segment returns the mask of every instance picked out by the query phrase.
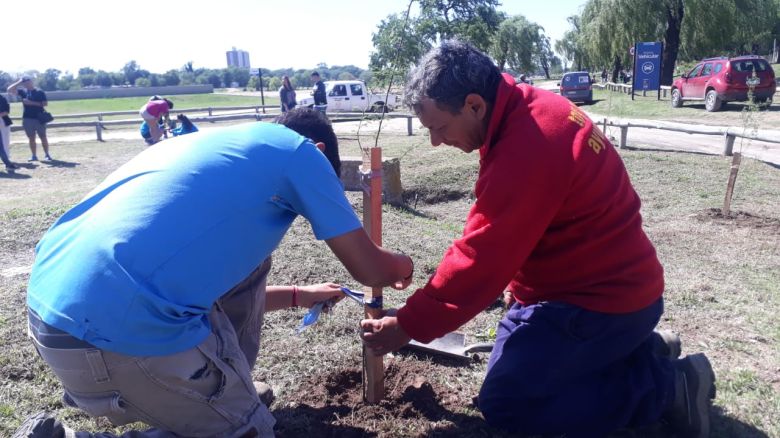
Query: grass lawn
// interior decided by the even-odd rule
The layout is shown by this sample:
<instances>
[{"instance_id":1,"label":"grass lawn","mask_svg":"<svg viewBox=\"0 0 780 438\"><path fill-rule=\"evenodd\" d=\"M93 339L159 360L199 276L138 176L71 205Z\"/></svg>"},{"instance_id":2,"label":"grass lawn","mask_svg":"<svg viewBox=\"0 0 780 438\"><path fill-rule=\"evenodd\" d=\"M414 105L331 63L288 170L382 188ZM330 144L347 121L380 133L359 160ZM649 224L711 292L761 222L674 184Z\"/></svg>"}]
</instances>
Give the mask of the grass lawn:
<instances>
[{"instance_id":1,"label":"grass lawn","mask_svg":"<svg viewBox=\"0 0 780 438\"><path fill-rule=\"evenodd\" d=\"M718 392L713 411L713 437L780 437L780 285L780 169L749 159L743 160L731 208L739 213L735 219L721 219L710 210L722 205L731 158L718 156L622 150L621 154L643 203L644 227L656 246L666 274L665 314L659 326L681 333L684 353L704 352L711 358L717 377ZM295 309L266 314L260 358L253 372L255 379L270 382L278 398L271 408L278 421L277 432L280 437L318 436L503 436L486 426L470 400L477 393L485 371L485 360L463 364L399 354L385 359L387 399L379 405L367 406L359 402L361 357L358 327L362 309L346 301L300 336L293 332L305 312ZM29 165L11 179L0 172L0 224L0 352L0 436L9 436L28 414L47 409L73 427L93 431L110 429L110 425L63 406L59 385L25 336L25 290L29 275L25 270L33 261L35 244L51 223L107 174L143 149L136 141L58 144L53 154L64 161ZM459 236L472 199L479 158L444 147L430 148L424 134L388 133L381 138L385 156L400 157L406 204L403 208L384 206L384 246L410 254L417 264L413 286L423 286L452 240ZM334 280L358 288L324 243L315 240L306 221L297 220L275 254L269 283L300 284ZM504 313L500 306L492 306L463 327L470 343L486 337ZM401 305L414 288L404 292L385 290L386 307ZM341 138L342 155L356 155L358 148L355 136ZM363 207L358 194L348 194L357 211Z\"/></svg>"},{"instance_id":2,"label":"grass lawn","mask_svg":"<svg viewBox=\"0 0 780 438\"><path fill-rule=\"evenodd\" d=\"M612 117L623 118L664 119L688 123L727 126L742 126L743 111L747 108L747 102L731 102L723 105L722 109L717 112L707 112L704 108L704 102L685 102L681 108L672 108L670 104L669 95L658 100L656 92L647 93L646 98L636 94L633 101L628 94L604 90L594 87L593 93L594 101L592 105L581 105L586 111ZM767 109L759 110L756 114L760 129L776 129L780 124L780 103L776 101Z\"/></svg>"},{"instance_id":3,"label":"grass lawn","mask_svg":"<svg viewBox=\"0 0 780 438\"><path fill-rule=\"evenodd\" d=\"M148 97L123 97L119 98L87 99L75 100L49 101L47 108L54 116L72 114L138 110L144 103L148 101ZM260 105L261 101L259 97L221 94L193 94L189 95L179 95L167 96L174 104L173 114L180 109L228 106L241 106ZM11 117L20 118L23 110L21 102L13 102L11 106ZM278 98L265 96L265 105L278 105ZM131 116L118 116L118 118L128 118Z\"/></svg>"}]
</instances>

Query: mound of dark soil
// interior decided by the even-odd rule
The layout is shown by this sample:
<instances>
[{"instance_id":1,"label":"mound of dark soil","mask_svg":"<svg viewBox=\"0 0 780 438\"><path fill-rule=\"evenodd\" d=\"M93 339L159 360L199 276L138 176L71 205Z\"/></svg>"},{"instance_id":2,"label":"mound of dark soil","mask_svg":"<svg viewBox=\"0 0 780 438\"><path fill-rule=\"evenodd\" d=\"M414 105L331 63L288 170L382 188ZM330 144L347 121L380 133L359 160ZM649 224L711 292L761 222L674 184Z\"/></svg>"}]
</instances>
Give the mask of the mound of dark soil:
<instances>
[{"instance_id":1,"label":"mound of dark soil","mask_svg":"<svg viewBox=\"0 0 780 438\"><path fill-rule=\"evenodd\" d=\"M760 229L769 229L770 231L780 233L780 219L776 218L758 216L742 211L731 211L728 216L724 215L721 208L711 208L701 212L695 216L701 221L712 222L723 224L731 224L736 226Z\"/></svg>"},{"instance_id":2,"label":"mound of dark soil","mask_svg":"<svg viewBox=\"0 0 780 438\"><path fill-rule=\"evenodd\" d=\"M380 403L372 405L363 401L362 374L361 369L349 369L321 376L310 376L289 399L296 401L272 410L277 420L277 437L297 437L301 436L322 437L408 436L452 436L479 430L483 432L488 428L479 414L470 415L456 412L473 404L471 398L464 395L465 391L455 386L449 387L438 384L427 378L437 371L430 363L411 361L393 361L386 365L385 380L385 397ZM405 431L394 430L398 424L393 422L394 418L404 418ZM410 428L409 420L415 425Z\"/></svg>"}]
</instances>

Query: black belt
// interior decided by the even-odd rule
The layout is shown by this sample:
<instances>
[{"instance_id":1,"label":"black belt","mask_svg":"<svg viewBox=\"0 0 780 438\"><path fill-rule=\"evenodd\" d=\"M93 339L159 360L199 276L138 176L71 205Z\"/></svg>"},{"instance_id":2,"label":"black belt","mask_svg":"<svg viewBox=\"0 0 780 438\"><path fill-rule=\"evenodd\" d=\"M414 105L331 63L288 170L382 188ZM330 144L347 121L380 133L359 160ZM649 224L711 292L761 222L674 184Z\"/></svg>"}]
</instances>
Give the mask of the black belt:
<instances>
[{"instance_id":1,"label":"black belt","mask_svg":"<svg viewBox=\"0 0 780 438\"><path fill-rule=\"evenodd\" d=\"M29 328L32 334L39 343L45 347L56 349L93 349L97 347L85 341L77 338L66 332L52 326L43 321L37 313L28 307Z\"/></svg>"}]
</instances>

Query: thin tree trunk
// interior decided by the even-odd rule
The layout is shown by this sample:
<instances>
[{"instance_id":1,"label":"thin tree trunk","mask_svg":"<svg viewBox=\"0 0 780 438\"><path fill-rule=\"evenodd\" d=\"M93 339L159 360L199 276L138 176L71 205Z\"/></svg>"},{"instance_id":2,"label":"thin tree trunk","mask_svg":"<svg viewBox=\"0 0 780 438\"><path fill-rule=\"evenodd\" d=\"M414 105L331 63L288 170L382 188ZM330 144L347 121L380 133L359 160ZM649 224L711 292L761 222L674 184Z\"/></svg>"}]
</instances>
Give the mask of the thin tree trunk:
<instances>
[{"instance_id":1,"label":"thin tree trunk","mask_svg":"<svg viewBox=\"0 0 780 438\"><path fill-rule=\"evenodd\" d=\"M664 38L664 49L662 57L662 64L661 85L671 85L673 81L673 77L676 60L678 56L680 41L680 33L684 12L684 5L683 0L673 0L667 4L666 10L667 20L667 26Z\"/></svg>"},{"instance_id":2,"label":"thin tree trunk","mask_svg":"<svg viewBox=\"0 0 780 438\"><path fill-rule=\"evenodd\" d=\"M618 55L615 55L613 66L612 77L612 82L614 83L618 83L619 79L619 75L622 68L621 59Z\"/></svg>"}]
</instances>

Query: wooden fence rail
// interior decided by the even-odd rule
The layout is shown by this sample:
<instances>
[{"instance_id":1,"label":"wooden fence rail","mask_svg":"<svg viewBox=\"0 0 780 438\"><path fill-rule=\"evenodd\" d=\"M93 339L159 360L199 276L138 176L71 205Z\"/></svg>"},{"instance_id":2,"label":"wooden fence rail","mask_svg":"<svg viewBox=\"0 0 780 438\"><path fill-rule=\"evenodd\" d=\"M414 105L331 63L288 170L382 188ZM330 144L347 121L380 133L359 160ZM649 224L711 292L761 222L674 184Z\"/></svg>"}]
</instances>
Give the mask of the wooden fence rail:
<instances>
[{"instance_id":1,"label":"wooden fence rail","mask_svg":"<svg viewBox=\"0 0 780 438\"><path fill-rule=\"evenodd\" d=\"M103 131L111 127L118 126L141 125L142 119L103 120L100 118L95 121L52 122L47 125L47 130L61 128L94 128L96 132L97 141L103 141ZM206 122L210 123L240 120L253 120L258 121L272 119L278 116L278 113L262 114L257 110L253 113L214 115L209 110L209 116L191 117L191 121L199 123ZM332 113L328 115L332 123L348 122L378 119L379 115L356 113ZM415 116L409 114L399 113L397 114L384 114L385 119L402 118L407 118L407 133L410 137L413 133L412 120ZM241 109L255 109L261 107L255 106L248 107L220 107L212 109L221 111ZM89 116L112 114L117 115L138 114L137 111L124 112L94 113ZM11 127L11 131L20 131L24 128L18 124ZM203 111L198 109L190 109L190 111ZM65 118L68 116L58 116L58 118Z\"/></svg>"},{"instance_id":2,"label":"wooden fence rail","mask_svg":"<svg viewBox=\"0 0 780 438\"><path fill-rule=\"evenodd\" d=\"M722 136L724 141L723 155L730 156L733 154L733 148L734 142L737 137L769 143L780 144L780 137L771 137L766 135L756 134L746 134L737 130L743 131L743 128L726 127L728 128L712 127L707 127L703 126L699 127L672 125L662 123L636 122L627 122L605 119L598 124L602 124L605 131L607 126L616 127L620 129L620 137L618 147L622 148L626 146L629 127L651 129L655 129L692 134Z\"/></svg>"},{"instance_id":3,"label":"wooden fence rail","mask_svg":"<svg viewBox=\"0 0 780 438\"><path fill-rule=\"evenodd\" d=\"M241 111L245 110L259 113L266 109L279 109L279 105L252 105L248 106L235 106L213 107L206 107L178 109L173 112L182 113L206 112L211 116L214 112L227 111ZM128 115L135 115L139 114L139 110L128 110L126 111L116 111L89 113L82 113L55 115L56 119L67 119L90 118L94 118L102 121L104 117ZM11 119L21 123L21 118L13 118Z\"/></svg>"},{"instance_id":4,"label":"wooden fence rail","mask_svg":"<svg viewBox=\"0 0 780 438\"><path fill-rule=\"evenodd\" d=\"M601 89L605 89L609 91L613 91L618 92L625 94L631 94L631 85L629 84L616 83L610 82L604 83L594 83L593 86ZM660 86L661 97L665 98L670 95L671 86ZM637 90L637 95L639 92ZM652 91L649 92L652 93Z\"/></svg>"}]
</instances>

